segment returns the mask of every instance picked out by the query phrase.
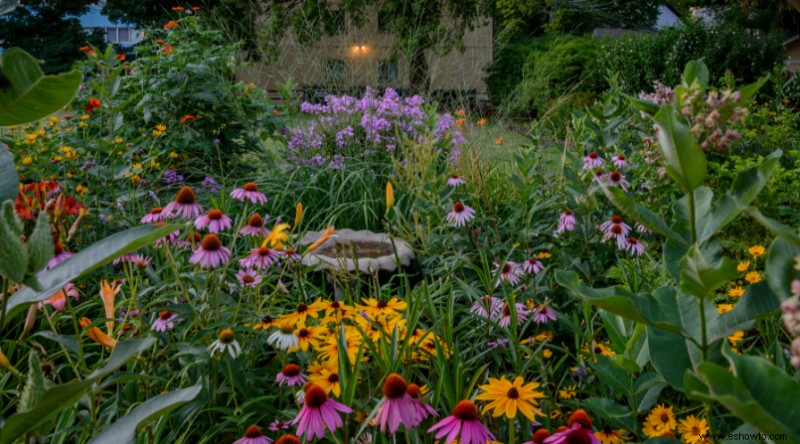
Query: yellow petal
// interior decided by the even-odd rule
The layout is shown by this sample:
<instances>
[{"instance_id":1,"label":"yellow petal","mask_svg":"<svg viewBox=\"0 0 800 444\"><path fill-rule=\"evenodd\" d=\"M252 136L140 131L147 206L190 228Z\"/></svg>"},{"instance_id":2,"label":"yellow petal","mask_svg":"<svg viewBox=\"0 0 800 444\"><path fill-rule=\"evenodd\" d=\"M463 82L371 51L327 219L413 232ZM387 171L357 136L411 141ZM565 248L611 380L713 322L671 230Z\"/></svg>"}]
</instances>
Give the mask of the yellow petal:
<instances>
[{"instance_id":1,"label":"yellow petal","mask_svg":"<svg viewBox=\"0 0 800 444\"><path fill-rule=\"evenodd\" d=\"M296 213L295 217L294 226L295 229L299 226L302 221L303 217L303 206L301 202L298 202L296 208Z\"/></svg>"},{"instance_id":2,"label":"yellow petal","mask_svg":"<svg viewBox=\"0 0 800 444\"><path fill-rule=\"evenodd\" d=\"M393 206L394 202L394 194L393 187L391 183L392 182L387 182L386 189L386 205L387 207L386 212L387 216L389 212Z\"/></svg>"},{"instance_id":3,"label":"yellow petal","mask_svg":"<svg viewBox=\"0 0 800 444\"><path fill-rule=\"evenodd\" d=\"M315 242L310 245L303 254L307 254L313 251L326 241L333 235L334 231L334 227L330 225L325 231L319 239Z\"/></svg>"}]
</instances>

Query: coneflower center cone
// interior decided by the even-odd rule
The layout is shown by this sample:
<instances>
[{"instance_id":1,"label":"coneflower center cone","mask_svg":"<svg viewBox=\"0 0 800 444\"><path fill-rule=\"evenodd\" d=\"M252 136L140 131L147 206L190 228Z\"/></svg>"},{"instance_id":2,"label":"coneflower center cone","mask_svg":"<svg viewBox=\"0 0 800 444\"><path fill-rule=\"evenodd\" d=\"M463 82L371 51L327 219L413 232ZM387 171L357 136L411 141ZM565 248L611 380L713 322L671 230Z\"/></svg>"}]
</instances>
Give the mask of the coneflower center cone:
<instances>
[{"instance_id":1,"label":"coneflower center cone","mask_svg":"<svg viewBox=\"0 0 800 444\"><path fill-rule=\"evenodd\" d=\"M254 214L248 218L248 225L252 227L261 227L264 225L264 221L262 217L258 214Z\"/></svg>"},{"instance_id":2,"label":"coneflower center cone","mask_svg":"<svg viewBox=\"0 0 800 444\"><path fill-rule=\"evenodd\" d=\"M255 278L249 274L246 274L242 277L242 281L246 284L250 284L254 282L255 280Z\"/></svg>"},{"instance_id":3,"label":"coneflower center cone","mask_svg":"<svg viewBox=\"0 0 800 444\"><path fill-rule=\"evenodd\" d=\"M407 387L406 393L413 398L418 399L422 398L423 393L422 392L421 388L416 384L411 383Z\"/></svg>"},{"instance_id":4,"label":"coneflower center cone","mask_svg":"<svg viewBox=\"0 0 800 444\"><path fill-rule=\"evenodd\" d=\"M316 385L312 384L305 392L304 402L307 407L312 408L318 408L322 406L327 400L327 395L324 389Z\"/></svg>"},{"instance_id":5,"label":"coneflower center cone","mask_svg":"<svg viewBox=\"0 0 800 444\"><path fill-rule=\"evenodd\" d=\"M216 235L212 234L207 234L203 239L201 245L203 250L210 251L215 251L220 250L222 246L220 240Z\"/></svg>"},{"instance_id":6,"label":"coneflower center cone","mask_svg":"<svg viewBox=\"0 0 800 444\"><path fill-rule=\"evenodd\" d=\"M260 428L256 425L252 425L247 428L247 429L245 433L245 437L250 438L257 438L263 436L263 435Z\"/></svg>"},{"instance_id":7,"label":"coneflower center cone","mask_svg":"<svg viewBox=\"0 0 800 444\"><path fill-rule=\"evenodd\" d=\"M164 320L168 319L171 315L171 314L170 310L164 310L160 312L159 317L160 319Z\"/></svg>"},{"instance_id":8,"label":"coneflower center cone","mask_svg":"<svg viewBox=\"0 0 800 444\"><path fill-rule=\"evenodd\" d=\"M150 214L154 215L159 214L164 210L160 207L156 207L151 209Z\"/></svg>"},{"instance_id":9,"label":"coneflower center cone","mask_svg":"<svg viewBox=\"0 0 800 444\"><path fill-rule=\"evenodd\" d=\"M592 440L589 434L585 430L580 429L572 431L568 434L564 443L567 444L592 444Z\"/></svg>"},{"instance_id":10,"label":"coneflower center cone","mask_svg":"<svg viewBox=\"0 0 800 444\"><path fill-rule=\"evenodd\" d=\"M288 364L283 367L282 372L285 376L289 376L290 377L299 375L300 371L300 369L298 365L294 364Z\"/></svg>"},{"instance_id":11,"label":"coneflower center cone","mask_svg":"<svg viewBox=\"0 0 800 444\"><path fill-rule=\"evenodd\" d=\"M275 442L275 444L302 444L300 440L295 436L290 434L289 434L279 437Z\"/></svg>"},{"instance_id":12,"label":"coneflower center cone","mask_svg":"<svg viewBox=\"0 0 800 444\"><path fill-rule=\"evenodd\" d=\"M458 201L454 203L453 211L457 213L460 213L464 211L464 205L460 202Z\"/></svg>"},{"instance_id":13,"label":"coneflower center cone","mask_svg":"<svg viewBox=\"0 0 800 444\"><path fill-rule=\"evenodd\" d=\"M218 338L219 341L224 344L228 344L234 341L235 339L235 335L233 331L229 329L225 329L220 332Z\"/></svg>"},{"instance_id":14,"label":"coneflower center cone","mask_svg":"<svg viewBox=\"0 0 800 444\"><path fill-rule=\"evenodd\" d=\"M568 427L572 427L576 423L580 424L582 428L588 430L592 430L592 421L584 409L578 409L573 412L568 421L567 424Z\"/></svg>"},{"instance_id":15,"label":"coneflower center cone","mask_svg":"<svg viewBox=\"0 0 800 444\"><path fill-rule=\"evenodd\" d=\"M384 396L390 399L394 399L402 397L406 392L408 387L406 381L402 376L393 373L388 376L385 381L382 389Z\"/></svg>"},{"instance_id":16,"label":"coneflower center cone","mask_svg":"<svg viewBox=\"0 0 800 444\"><path fill-rule=\"evenodd\" d=\"M221 210L215 209L213 209L209 211L208 215L209 219L214 220L218 220L222 219L223 214Z\"/></svg>"},{"instance_id":17,"label":"coneflower center cone","mask_svg":"<svg viewBox=\"0 0 800 444\"><path fill-rule=\"evenodd\" d=\"M464 421L477 421L479 418L479 414L477 409L473 402L469 400L463 400L457 403L453 410L452 415L458 419Z\"/></svg>"},{"instance_id":18,"label":"coneflower center cone","mask_svg":"<svg viewBox=\"0 0 800 444\"><path fill-rule=\"evenodd\" d=\"M192 189L187 186L185 186L177 193L175 201L180 204L192 204L196 203L196 196Z\"/></svg>"},{"instance_id":19,"label":"coneflower center cone","mask_svg":"<svg viewBox=\"0 0 800 444\"><path fill-rule=\"evenodd\" d=\"M257 192L258 190L258 185L253 182L247 182L243 187L243 189L249 192Z\"/></svg>"}]
</instances>

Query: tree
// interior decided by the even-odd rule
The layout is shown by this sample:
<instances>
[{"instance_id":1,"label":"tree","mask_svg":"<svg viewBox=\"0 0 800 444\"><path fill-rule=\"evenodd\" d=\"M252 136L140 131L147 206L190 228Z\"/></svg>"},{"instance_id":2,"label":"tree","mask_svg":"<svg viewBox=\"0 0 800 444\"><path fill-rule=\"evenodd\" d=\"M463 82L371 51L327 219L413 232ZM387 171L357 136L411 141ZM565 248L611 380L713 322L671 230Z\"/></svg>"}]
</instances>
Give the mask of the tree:
<instances>
[{"instance_id":1,"label":"tree","mask_svg":"<svg viewBox=\"0 0 800 444\"><path fill-rule=\"evenodd\" d=\"M92 0L67 0L55 1L36 0L23 2L8 15L0 17L0 47L20 47L45 63L42 67L47 74L67 71L76 60L83 58L79 48L90 43L95 44L102 44L102 36L89 34L81 26L77 16L85 12Z\"/></svg>"}]
</instances>

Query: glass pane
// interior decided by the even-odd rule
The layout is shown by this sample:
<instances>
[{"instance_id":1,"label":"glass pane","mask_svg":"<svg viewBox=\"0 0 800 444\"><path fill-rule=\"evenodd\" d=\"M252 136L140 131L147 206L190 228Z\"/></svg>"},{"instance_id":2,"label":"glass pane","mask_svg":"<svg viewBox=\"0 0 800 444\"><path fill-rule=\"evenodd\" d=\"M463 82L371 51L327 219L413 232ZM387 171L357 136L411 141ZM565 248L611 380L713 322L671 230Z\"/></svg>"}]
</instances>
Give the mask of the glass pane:
<instances>
[{"instance_id":1,"label":"glass pane","mask_svg":"<svg viewBox=\"0 0 800 444\"><path fill-rule=\"evenodd\" d=\"M130 42L130 30L127 28L120 28L118 32L118 41L122 43L123 42Z\"/></svg>"}]
</instances>

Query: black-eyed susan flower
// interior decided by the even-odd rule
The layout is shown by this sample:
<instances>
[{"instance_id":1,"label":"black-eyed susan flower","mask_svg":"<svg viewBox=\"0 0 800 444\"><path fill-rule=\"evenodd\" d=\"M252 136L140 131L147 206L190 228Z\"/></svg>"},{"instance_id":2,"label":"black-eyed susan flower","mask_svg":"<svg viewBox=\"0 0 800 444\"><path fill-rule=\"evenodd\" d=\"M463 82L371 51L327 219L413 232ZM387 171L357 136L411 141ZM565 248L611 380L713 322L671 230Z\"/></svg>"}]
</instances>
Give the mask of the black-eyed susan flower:
<instances>
[{"instance_id":1,"label":"black-eyed susan flower","mask_svg":"<svg viewBox=\"0 0 800 444\"><path fill-rule=\"evenodd\" d=\"M660 404L652 409L645 420L643 432L649 437L664 436L664 432L672 432L677 426L677 422L673 413L673 406L668 407L664 404Z\"/></svg>"},{"instance_id":2,"label":"black-eyed susan flower","mask_svg":"<svg viewBox=\"0 0 800 444\"><path fill-rule=\"evenodd\" d=\"M600 430L595 432L595 436L600 440L601 444L623 444L625 440L630 439L625 436L626 434L625 430L619 429L613 429L607 425Z\"/></svg>"},{"instance_id":3,"label":"black-eyed susan flower","mask_svg":"<svg viewBox=\"0 0 800 444\"><path fill-rule=\"evenodd\" d=\"M747 273L744 278L748 283L753 284L757 283L762 281L762 277L761 274L755 271L750 271L752 272Z\"/></svg>"},{"instance_id":4,"label":"black-eyed susan flower","mask_svg":"<svg viewBox=\"0 0 800 444\"><path fill-rule=\"evenodd\" d=\"M398 299L396 296L388 300L383 299L379 300L374 298L362 299L363 305L357 305L357 308L364 312L365 315L371 320L377 320L389 317L394 317L402 315L399 312L407 308L407 303Z\"/></svg>"},{"instance_id":5,"label":"black-eyed susan flower","mask_svg":"<svg viewBox=\"0 0 800 444\"><path fill-rule=\"evenodd\" d=\"M702 436L707 434L709 430L709 427L706 419L700 419L693 415L691 415L679 421L678 430L681 435L681 439L684 443L691 444L700 444L703 440Z\"/></svg>"},{"instance_id":6,"label":"black-eyed susan flower","mask_svg":"<svg viewBox=\"0 0 800 444\"><path fill-rule=\"evenodd\" d=\"M518 410L531 421L535 421L535 416L545 416L537 407L538 403L537 399L545 397L542 393L535 390L540 384L536 382L525 383L522 377L518 376L512 381L506 380L503 375L500 379L494 378L489 378L489 383L479 387L483 392L476 397L477 400L490 401L484 408L484 412L491 410L494 417L505 415L509 418L515 418Z\"/></svg>"}]
</instances>

